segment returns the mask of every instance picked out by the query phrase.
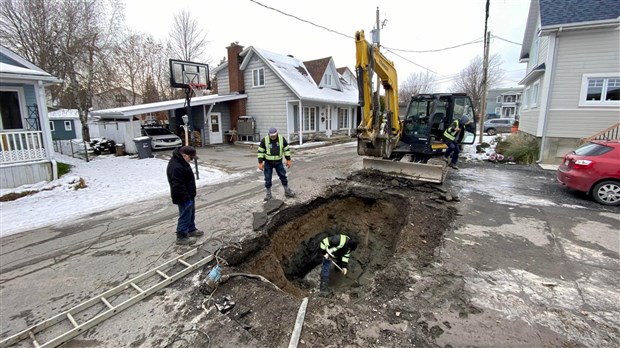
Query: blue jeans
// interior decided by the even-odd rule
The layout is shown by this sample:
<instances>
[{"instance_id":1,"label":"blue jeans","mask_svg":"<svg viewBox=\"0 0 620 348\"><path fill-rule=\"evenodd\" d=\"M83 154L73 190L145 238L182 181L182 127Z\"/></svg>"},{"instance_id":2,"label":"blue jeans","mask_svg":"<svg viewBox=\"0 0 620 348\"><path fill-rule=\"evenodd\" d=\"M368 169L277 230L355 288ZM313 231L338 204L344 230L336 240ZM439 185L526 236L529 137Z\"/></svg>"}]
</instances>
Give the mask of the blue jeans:
<instances>
[{"instance_id":1,"label":"blue jeans","mask_svg":"<svg viewBox=\"0 0 620 348\"><path fill-rule=\"evenodd\" d=\"M182 238L186 237L189 232L196 230L195 219L195 200L191 200L191 205L182 204L178 204L179 215L176 232L178 237Z\"/></svg>"},{"instance_id":2,"label":"blue jeans","mask_svg":"<svg viewBox=\"0 0 620 348\"><path fill-rule=\"evenodd\" d=\"M451 163L456 165L460 151L459 144L455 141L450 141L446 139L445 142L448 147L446 151L444 156L450 158L451 158Z\"/></svg>"},{"instance_id":3,"label":"blue jeans","mask_svg":"<svg viewBox=\"0 0 620 348\"><path fill-rule=\"evenodd\" d=\"M272 162L268 161L264 161L264 166L263 170L264 174L265 186L268 189L272 187L272 177L274 168L283 186L287 186L288 182L284 165L282 161Z\"/></svg>"},{"instance_id":4,"label":"blue jeans","mask_svg":"<svg viewBox=\"0 0 620 348\"><path fill-rule=\"evenodd\" d=\"M329 278L330 269L331 265L331 261L327 259L323 258L322 268L321 275L321 280L327 282Z\"/></svg>"}]
</instances>

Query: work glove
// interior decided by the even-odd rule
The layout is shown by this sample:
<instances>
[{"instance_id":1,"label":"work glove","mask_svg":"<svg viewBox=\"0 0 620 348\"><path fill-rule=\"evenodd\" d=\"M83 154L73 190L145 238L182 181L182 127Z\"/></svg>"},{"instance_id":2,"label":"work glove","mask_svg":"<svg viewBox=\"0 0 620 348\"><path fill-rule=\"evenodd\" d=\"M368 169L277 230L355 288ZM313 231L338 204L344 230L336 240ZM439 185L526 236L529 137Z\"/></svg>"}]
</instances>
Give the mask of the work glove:
<instances>
[{"instance_id":1,"label":"work glove","mask_svg":"<svg viewBox=\"0 0 620 348\"><path fill-rule=\"evenodd\" d=\"M330 256L327 252L326 254L325 252L324 257L326 260L329 260Z\"/></svg>"},{"instance_id":2,"label":"work glove","mask_svg":"<svg viewBox=\"0 0 620 348\"><path fill-rule=\"evenodd\" d=\"M291 167L291 160L287 160L286 163L286 167L289 168Z\"/></svg>"},{"instance_id":3,"label":"work glove","mask_svg":"<svg viewBox=\"0 0 620 348\"><path fill-rule=\"evenodd\" d=\"M347 274L347 268L342 268L342 272L345 277Z\"/></svg>"},{"instance_id":4,"label":"work glove","mask_svg":"<svg viewBox=\"0 0 620 348\"><path fill-rule=\"evenodd\" d=\"M258 165L258 169L261 171L263 171L264 167L264 163L262 162L261 161Z\"/></svg>"}]
</instances>

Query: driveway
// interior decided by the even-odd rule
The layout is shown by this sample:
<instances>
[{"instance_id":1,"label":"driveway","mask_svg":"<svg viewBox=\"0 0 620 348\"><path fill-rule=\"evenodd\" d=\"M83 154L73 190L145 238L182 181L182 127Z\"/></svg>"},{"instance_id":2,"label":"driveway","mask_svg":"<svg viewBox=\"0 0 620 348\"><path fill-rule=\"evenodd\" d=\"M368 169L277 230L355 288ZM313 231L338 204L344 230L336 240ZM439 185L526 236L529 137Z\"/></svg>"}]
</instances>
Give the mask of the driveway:
<instances>
[{"instance_id":1,"label":"driveway","mask_svg":"<svg viewBox=\"0 0 620 348\"><path fill-rule=\"evenodd\" d=\"M475 314L462 319L448 307L437 306L424 321L442 329L442 334L433 336L432 346L480 346L484 347L583 346L611 347L620 345L620 264L619 209L597 205L578 194L567 193L554 179L554 174L533 167L464 163L460 171L450 173L445 188L461 198L455 205L458 211L438 253L440 262L433 266L462 279ZM188 251L173 244L177 210L165 196L65 224L1 238L0 269L1 338L6 337L68 309ZM223 145L198 149L202 162L239 175L232 181L202 188L197 199L197 225L208 233L203 241L201 257L223 245L254 237L254 215L264 212L262 174L256 170L255 148ZM204 297L199 292L199 272L195 272L73 339L64 347L116 347L123 346L144 347L165 346L178 332L200 326L207 315L200 307ZM295 150L293 166L289 172L291 187L298 195L295 199L286 201L286 205L302 204L324 194L327 187L338 183L362 167L353 142L333 146ZM225 326L207 328L229 336L229 341L213 341L212 346L261 346L247 331L239 332ZM283 200L281 185L274 184L274 196ZM283 323L290 330L293 323Z\"/></svg>"}]
</instances>

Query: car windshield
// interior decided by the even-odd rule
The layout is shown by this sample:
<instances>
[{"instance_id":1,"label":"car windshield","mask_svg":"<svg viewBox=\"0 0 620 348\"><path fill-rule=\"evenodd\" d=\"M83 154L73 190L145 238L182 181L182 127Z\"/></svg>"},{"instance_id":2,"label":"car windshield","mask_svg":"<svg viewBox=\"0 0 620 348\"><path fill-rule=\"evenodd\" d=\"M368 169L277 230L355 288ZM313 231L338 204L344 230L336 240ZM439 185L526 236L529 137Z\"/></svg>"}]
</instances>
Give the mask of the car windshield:
<instances>
[{"instance_id":1,"label":"car windshield","mask_svg":"<svg viewBox=\"0 0 620 348\"><path fill-rule=\"evenodd\" d=\"M588 143L583 145L575 150L574 151L575 154L581 156L598 156L606 153L612 150L614 148L603 145L595 143Z\"/></svg>"},{"instance_id":2,"label":"car windshield","mask_svg":"<svg viewBox=\"0 0 620 348\"><path fill-rule=\"evenodd\" d=\"M173 134L171 131L165 128L144 128L143 130L147 135L152 136L169 135Z\"/></svg>"}]
</instances>

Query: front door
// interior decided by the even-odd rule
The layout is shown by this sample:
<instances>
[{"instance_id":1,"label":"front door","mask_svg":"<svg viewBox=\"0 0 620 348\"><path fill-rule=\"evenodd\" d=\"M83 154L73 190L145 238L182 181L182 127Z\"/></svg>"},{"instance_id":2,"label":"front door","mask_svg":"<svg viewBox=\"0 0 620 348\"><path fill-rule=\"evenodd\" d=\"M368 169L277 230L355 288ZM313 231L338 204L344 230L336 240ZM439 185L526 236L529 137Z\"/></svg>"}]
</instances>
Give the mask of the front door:
<instances>
[{"instance_id":1,"label":"front door","mask_svg":"<svg viewBox=\"0 0 620 348\"><path fill-rule=\"evenodd\" d=\"M326 116L326 136L329 137L332 135L332 126L331 111L331 107L327 107L325 110Z\"/></svg>"},{"instance_id":2,"label":"front door","mask_svg":"<svg viewBox=\"0 0 620 348\"><path fill-rule=\"evenodd\" d=\"M208 123L209 135L209 144L218 144L223 143L223 133L221 127L221 113L211 113L209 117Z\"/></svg>"}]
</instances>

